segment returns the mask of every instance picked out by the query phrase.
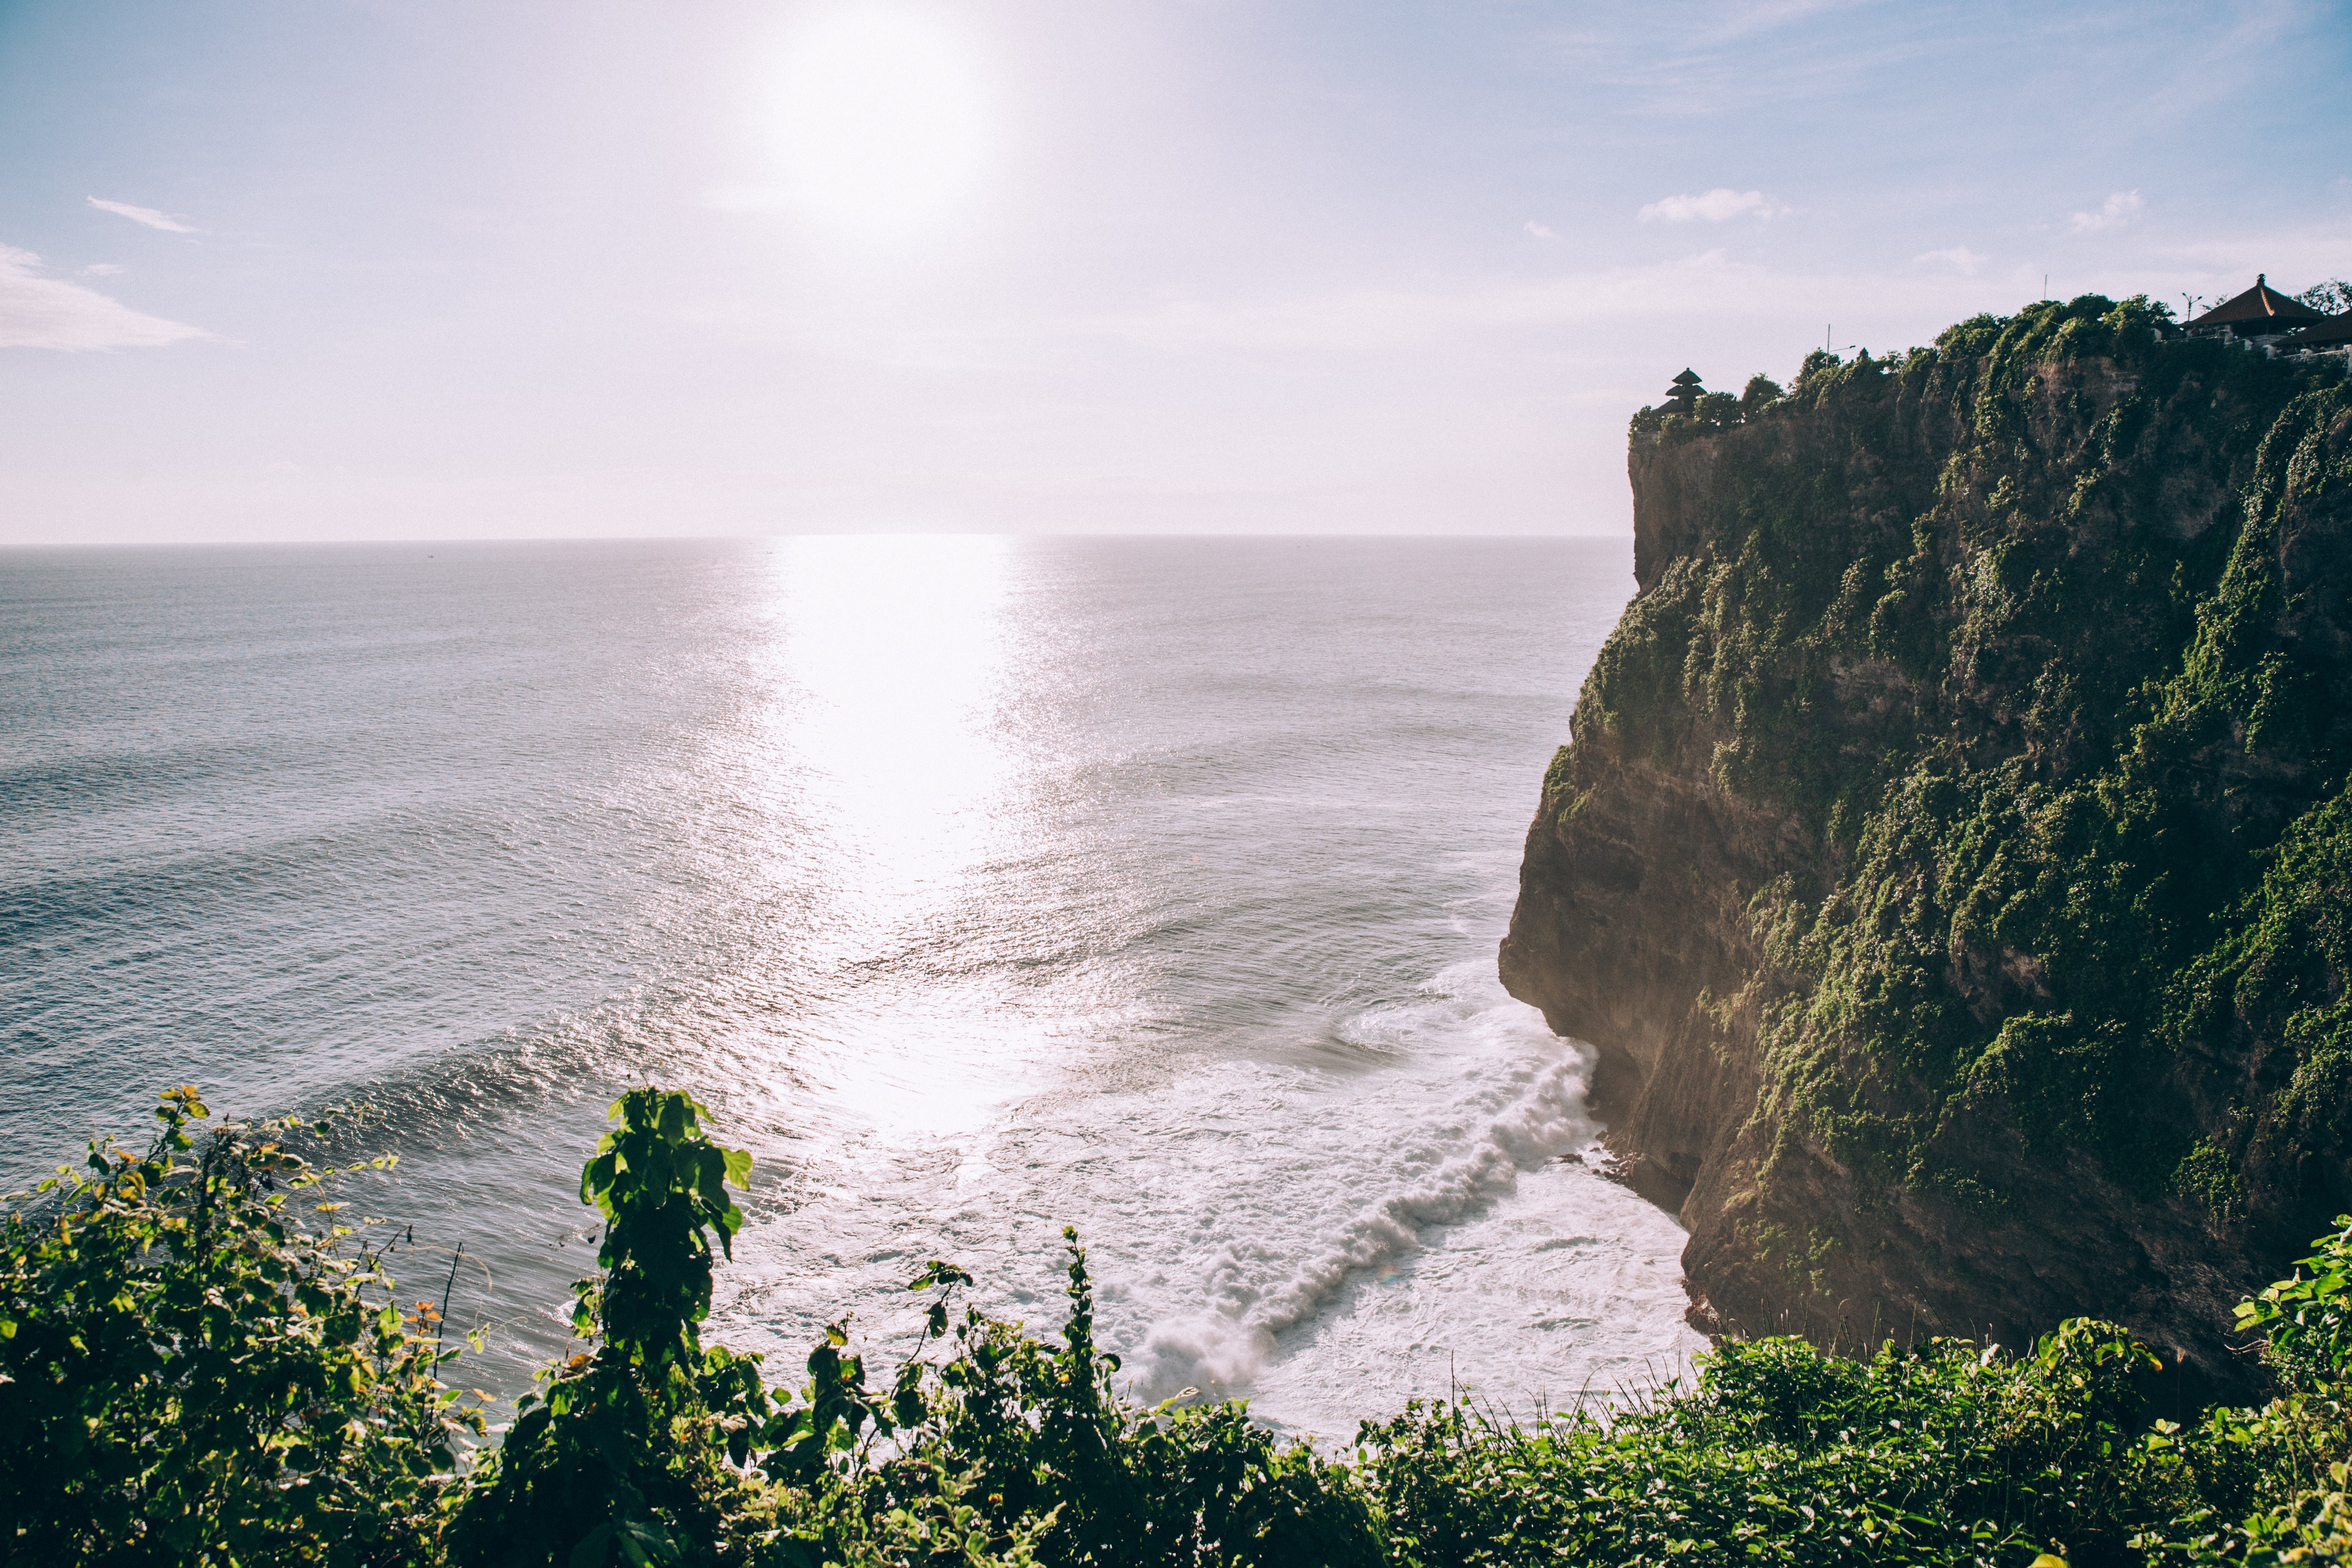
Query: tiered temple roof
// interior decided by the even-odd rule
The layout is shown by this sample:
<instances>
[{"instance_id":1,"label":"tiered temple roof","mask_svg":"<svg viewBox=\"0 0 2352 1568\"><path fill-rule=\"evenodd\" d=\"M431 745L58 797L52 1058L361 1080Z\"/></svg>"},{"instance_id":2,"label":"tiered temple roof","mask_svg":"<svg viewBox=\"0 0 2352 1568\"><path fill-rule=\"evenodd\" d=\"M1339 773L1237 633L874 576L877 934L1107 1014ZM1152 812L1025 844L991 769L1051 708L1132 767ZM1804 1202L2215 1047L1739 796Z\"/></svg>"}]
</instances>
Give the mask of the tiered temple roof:
<instances>
[{"instance_id":1,"label":"tiered temple roof","mask_svg":"<svg viewBox=\"0 0 2352 1568\"><path fill-rule=\"evenodd\" d=\"M1667 400L1662 406L1664 412L1686 415L1695 414L1697 398L1704 390L1700 378L1688 367L1675 377L1666 395Z\"/></svg>"},{"instance_id":2,"label":"tiered temple roof","mask_svg":"<svg viewBox=\"0 0 2352 1568\"><path fill-rule=\"evenodd\" d=\"M2255 286L2185 323L2190 331L2226 331L2237 336L2265 336L2291 331L2308 323L2327 320L2325 313L2268 287L2265 275L2259 274Z\"/></svg>"}]
</instances>

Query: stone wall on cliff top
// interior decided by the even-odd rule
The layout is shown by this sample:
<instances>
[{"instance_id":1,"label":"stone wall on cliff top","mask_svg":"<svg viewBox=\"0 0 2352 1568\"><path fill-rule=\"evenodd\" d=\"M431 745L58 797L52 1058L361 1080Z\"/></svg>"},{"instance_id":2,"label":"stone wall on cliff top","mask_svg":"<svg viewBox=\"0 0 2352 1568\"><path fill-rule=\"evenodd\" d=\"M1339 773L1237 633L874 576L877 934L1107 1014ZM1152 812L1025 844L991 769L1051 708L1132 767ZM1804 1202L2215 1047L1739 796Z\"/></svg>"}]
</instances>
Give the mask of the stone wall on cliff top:
<instances>
[{"instance_id":1,"label":"stone wall on cliff top","mask_svg":"<svg viewBox=\"0 0 2352 1568\"><path fill-rule=\"evenodd\" d=\"M1571 734L1544 779L1500 970L1510 990L1601 1052L1593 1095L1630 1181L1685 1222L1693 1321L1714 1332L1793 1332L1845 1344L1951 1333L2018 1343L2073 1315L2113 1318L2223 1385L2244 1376L2224 1342L2231 1310L2352 1200L2352 400L2340 368L2273 362L2226 344L2160 341L2146 303L2086 298L1965 322L1898 361L1813 359L1785 398L1696 420L1639 416L1631 442L1638 590L1580 692Z\"/></svg>"}]
</instances>

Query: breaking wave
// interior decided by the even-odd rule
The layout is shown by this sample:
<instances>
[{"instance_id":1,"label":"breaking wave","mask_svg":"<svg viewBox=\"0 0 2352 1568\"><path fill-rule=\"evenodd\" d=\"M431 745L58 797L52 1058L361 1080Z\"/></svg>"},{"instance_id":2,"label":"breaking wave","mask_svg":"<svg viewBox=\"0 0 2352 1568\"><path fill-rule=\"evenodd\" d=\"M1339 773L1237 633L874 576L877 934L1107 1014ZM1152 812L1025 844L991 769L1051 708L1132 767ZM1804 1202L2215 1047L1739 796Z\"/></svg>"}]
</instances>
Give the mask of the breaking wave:
<instances>
[{"instance_id":1,"label":"breaking wave","mask_svg":"<svg viewBox=\"0 0 2352 1568\"><path fill-rule=\"evenodd\" d=\"M1382 1036L1437 1056L1435 1064L1381 1075L1382 1081L1349 1083L1322 1111L1331 1121L1377 1133L1314 1172L1281 1166L1263 1173L1268 1191L1293 1206L1314 1185L1328 1188L1323 1208L1339 1207L1339 1223L1288 1249L1263 1235L1230 1239L1207 1259L1202 1292L1207 1310L1173 1317L1152 1326L1135 1370L1141 1389L1159 1397L1188 1386L1246 1389L1284 1333L1310 1321L1355 1280L1382 1270L1418 1248L1430 1230L1479 1215L1517 1187L1521 1173L1590 1145L1600 1131L1584 1105L1591 1060L1585 1047L1550 1037L1533 1010L1501 996L1497 984L1469 964L1441 975L1422 1005L1360 1021L1351 1033L1367 1042Z\"/></svg>"}]
</instances>

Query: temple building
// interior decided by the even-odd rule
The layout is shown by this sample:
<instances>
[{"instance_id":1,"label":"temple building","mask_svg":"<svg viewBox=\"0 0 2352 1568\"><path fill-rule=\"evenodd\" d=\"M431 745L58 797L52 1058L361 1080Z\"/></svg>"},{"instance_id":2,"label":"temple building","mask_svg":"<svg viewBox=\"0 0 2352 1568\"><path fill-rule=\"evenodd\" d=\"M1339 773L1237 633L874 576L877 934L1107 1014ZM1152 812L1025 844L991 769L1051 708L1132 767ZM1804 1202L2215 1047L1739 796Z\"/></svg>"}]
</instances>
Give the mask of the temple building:
<instances>
[{"instance_id":1,"label":"temple building","mask_svg":"<svg viewBox=\"0 0 2352 1568\"><path fill-rule=\"evenodd\" d=\"M2282 340L2299 330L2329 320L2325 313L2269 288L2265 275L2258 274L2255 286L2184 324L2191 336L2230 336L2268 348L2284 348Z\"/></svg>"},{"instance_id":2,"label":"temple building","mask_svg":"<svg viewBox=\"0 0 2352 1568\"><path fill-rule=\"evenodd\" d=\"M2276 342L2277 353L2333 353L2352 360L2352 310L2304 325Z\"/></svg>"},{"instance_id":3,"label":"temple building","mask_svg":"<svg viewBox=\"0 0 2352 1568\"><path fill-rule=\"evenodd\" d=\"M1705 390L1698 376L1689 367L1672 379L1673 383L1660 409L1661 414L1677 414L1689 416L1696 415L1697 399Z\"/></svg>"}]
</instances>

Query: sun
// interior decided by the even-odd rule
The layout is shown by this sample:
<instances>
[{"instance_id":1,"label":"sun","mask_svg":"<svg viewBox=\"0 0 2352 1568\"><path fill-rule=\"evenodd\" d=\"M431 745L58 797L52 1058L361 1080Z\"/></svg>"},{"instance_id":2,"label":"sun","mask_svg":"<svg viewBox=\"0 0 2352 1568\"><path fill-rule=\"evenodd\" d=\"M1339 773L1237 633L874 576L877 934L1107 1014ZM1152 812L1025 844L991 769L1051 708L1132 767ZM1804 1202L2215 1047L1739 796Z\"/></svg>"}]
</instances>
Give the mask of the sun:
<instances>
[{"instance_id":1,"label":"sun","mask_svg":"<svg viewBox=\"0 0 2352 1568\"><path fill-rule=\"evenodd\" d=\"M989 125L979 72L957 37L922 12L894 5L862 5L824 13L791 42L778 82L772 121L792 205L830 227L859 234L925 229L952 216L969 201L985 162Z\"/></svg>"}]
</instances>

